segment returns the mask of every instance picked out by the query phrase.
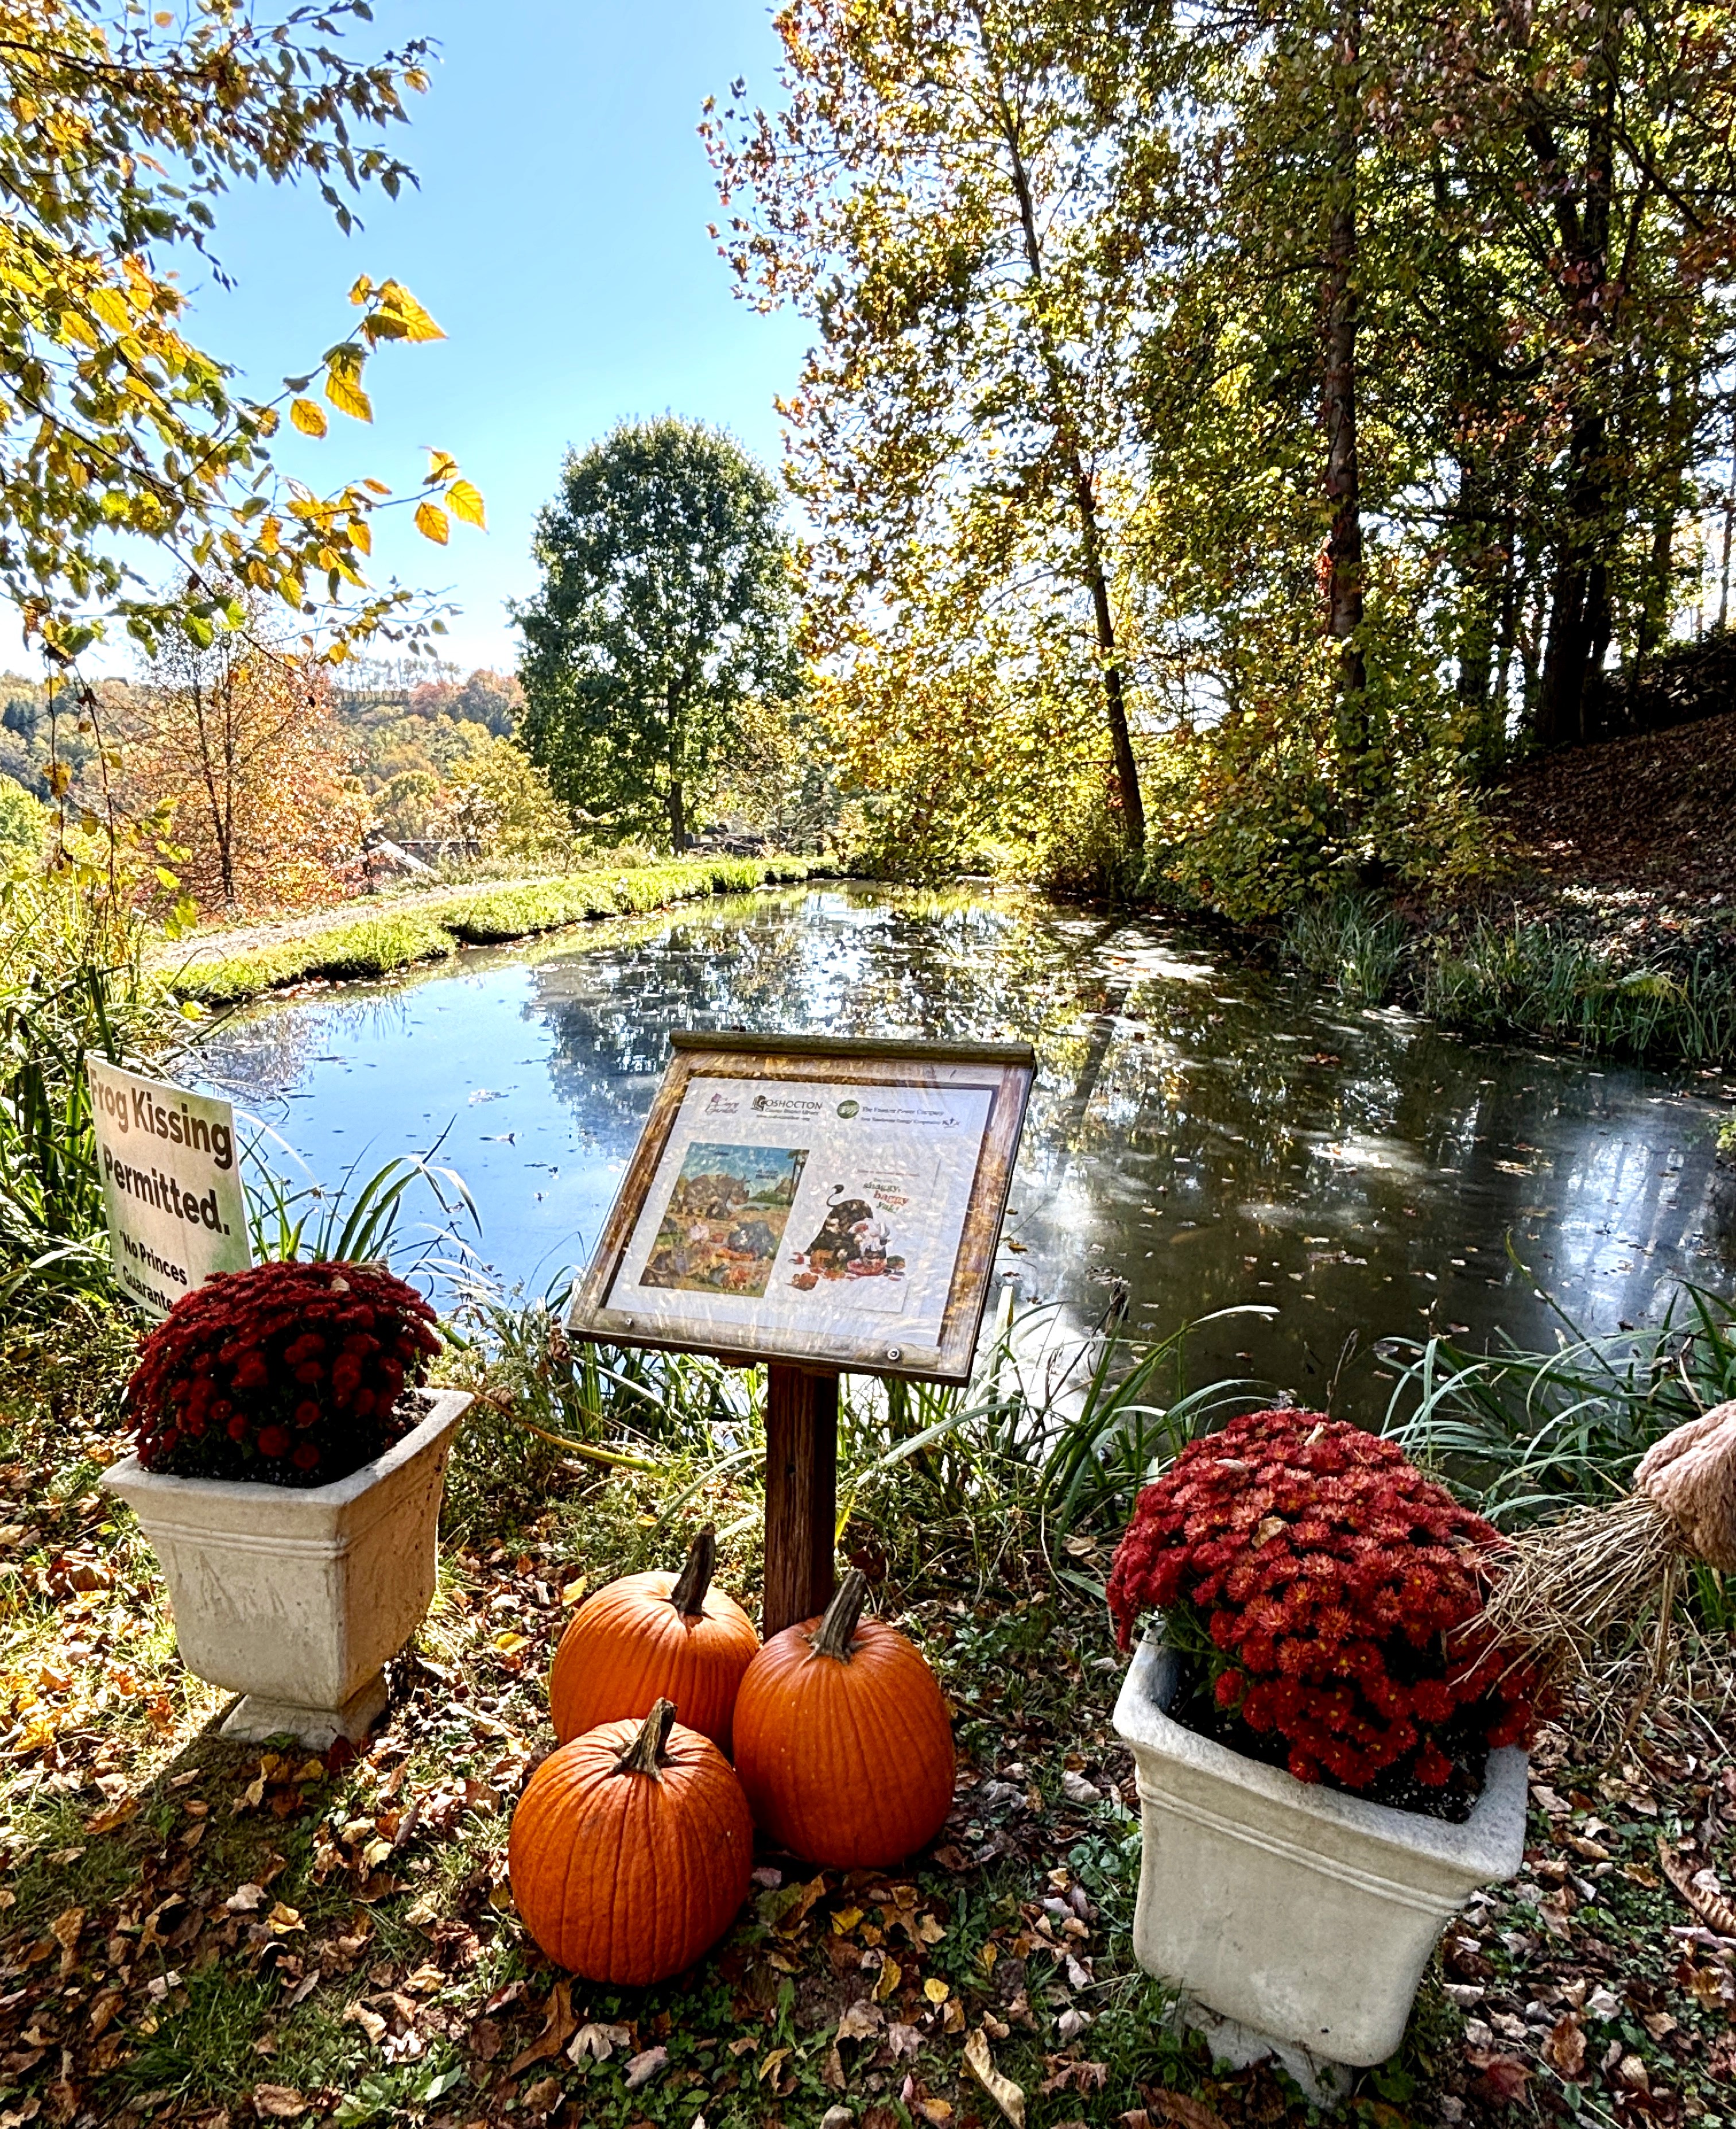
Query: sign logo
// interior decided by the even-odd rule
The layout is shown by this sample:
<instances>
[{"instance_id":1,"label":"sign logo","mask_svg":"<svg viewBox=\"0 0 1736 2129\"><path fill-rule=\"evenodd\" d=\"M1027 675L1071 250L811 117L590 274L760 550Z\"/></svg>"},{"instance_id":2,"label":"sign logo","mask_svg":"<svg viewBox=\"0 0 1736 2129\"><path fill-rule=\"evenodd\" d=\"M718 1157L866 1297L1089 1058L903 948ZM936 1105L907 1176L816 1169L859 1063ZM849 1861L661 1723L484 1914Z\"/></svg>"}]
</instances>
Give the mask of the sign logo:
<instances>
[{"instance_id":1,"label":"sign logo","mask_svg":"<svg viewBox=\"0 0 1736 2129\"><path fill-rule=\"evenodd\" d=\"M859 1113L860 1105L856 1100L849 1099L838 1103L836 1112L840 1118L849 1119Z\"/></svg>"}]
</instances>

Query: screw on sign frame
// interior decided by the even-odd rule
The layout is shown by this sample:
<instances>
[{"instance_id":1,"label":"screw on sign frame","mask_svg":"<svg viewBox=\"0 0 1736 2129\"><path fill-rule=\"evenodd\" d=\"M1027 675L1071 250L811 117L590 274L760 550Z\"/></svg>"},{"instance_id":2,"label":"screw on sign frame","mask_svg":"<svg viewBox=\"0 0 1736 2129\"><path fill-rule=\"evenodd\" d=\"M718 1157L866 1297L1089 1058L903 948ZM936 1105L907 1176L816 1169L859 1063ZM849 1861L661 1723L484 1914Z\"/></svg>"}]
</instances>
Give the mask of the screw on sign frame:
<instances>
[{"instance_id":1,"label":"screw on sign frame","mask_svg":"<svg viewBox=\"0 0 1736 2129\"><path fill-rule=\"evenodd\" d=\"M961 1385L968 1381L987 1298L1036 1060L1025 1043L931 1043L673 1031L673 1056L569 1315L571 1335L595 1342L706 1353L738 1365L768 1365L764 1634L823 1611L833 1592L839 1375L846 1371Z\"/></svg>"}]
</instances>

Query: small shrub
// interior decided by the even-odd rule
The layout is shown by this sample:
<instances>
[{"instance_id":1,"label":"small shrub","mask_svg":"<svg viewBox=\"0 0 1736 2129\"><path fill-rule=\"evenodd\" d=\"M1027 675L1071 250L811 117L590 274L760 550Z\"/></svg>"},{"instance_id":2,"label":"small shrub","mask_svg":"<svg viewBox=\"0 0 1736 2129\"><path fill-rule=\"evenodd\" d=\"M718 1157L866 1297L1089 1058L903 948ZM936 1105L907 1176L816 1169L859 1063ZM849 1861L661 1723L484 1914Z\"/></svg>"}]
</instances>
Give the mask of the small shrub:
<instances>
[{"instance_id":1,"label":"small shrub","mask_svg":"<svg viewBox=\"0 0 1736 2129\"><path fill-rule=\"evenodd\" d=\"M216 1276L182 1298L145 1342L125 1400L145 1469L188 1477L257 1479L296 1488L323 1484L343 1478L382 1454L414 1427L419 1416L413 1407L399 1408L402 1389L425 1380L428 1358L440 1348L433 1308L416 1290L378 1266L332 1262L284 1262Z\"/></svg>"},{"instance_id":2,"label":"small shrub","mask_svg":"<svg viewBox=\"0 0 1736 2129\"><path fill-rule=\"evenodd\" d=\"M1529 1678L1463 1630L1482 1609L1500 1535L1420 1472L1391 1442L1314 1413L1275 1410L1244 1417L1182 1450L1167 1474L1143 1493L1115 1557L1108 1598L1123 1648L1141 1611L1161 1609L1172 1640L1205 1659L1217 1708L1233 1717L1256 1757L1266 1740L1282 1739L1292 1775L1363 1790L1384 1775L1440 1789L1472 1746L1516 1743L1530 1727Z\"/></svg>"}]
</instances>

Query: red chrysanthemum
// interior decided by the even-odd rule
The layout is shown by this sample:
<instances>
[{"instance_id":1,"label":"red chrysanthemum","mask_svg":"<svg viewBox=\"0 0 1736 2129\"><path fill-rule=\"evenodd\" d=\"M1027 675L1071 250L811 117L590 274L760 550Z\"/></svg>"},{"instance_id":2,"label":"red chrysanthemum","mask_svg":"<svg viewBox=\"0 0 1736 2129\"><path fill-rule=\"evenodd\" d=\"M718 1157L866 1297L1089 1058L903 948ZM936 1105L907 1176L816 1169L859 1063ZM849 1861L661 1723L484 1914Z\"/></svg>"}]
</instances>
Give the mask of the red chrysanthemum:
<instances>
[{"instance_id":1,"label":"red chrysanthemum","mask_svg":"<svg viewBox=\"0 0 1736 2129\"><path fill-rule=\"evenodd\" d=\"M1275 1731L1288 1744L1290 1771L1308 1781L1326 1775L1354 1790L1391 1771L1439 1788L1453 1772L1446 1732L1479 1736L1491 1746L1522 1741L1532 1725L1531 1678L1506 1666L1469 1626L1480 1612L1503 1541L1496 1531L1410 1464L1395 1443L1317 1413L1274 1411L1246 1416L1185 1449L1167 1474L1142 1494L1115 1558L1108 1596L1122 1648L1143 1611L1187 1609L1193 1628L1187 1644L1209 1649L1216 1703L1257 1732Z\"/></svg>"},{"instance_id":2,"label":"red chrysanthemum","mask_svg":"<svg viewBox=\"0 0 1736 2129\"><path fill-rule=\"evenodd\" d=\"M265 1264L240 1273L216 1275L183 1298L145 1341L125 1400L145 1468L187 1476L262 1479L291 1486L325 1484L377 1458L415 1425L416 1412L396 1410L405 1384L420 1384L440 1344L433 1307L412 1288L378 1266L322 1262Z\"/></svg>"}]
</instances>

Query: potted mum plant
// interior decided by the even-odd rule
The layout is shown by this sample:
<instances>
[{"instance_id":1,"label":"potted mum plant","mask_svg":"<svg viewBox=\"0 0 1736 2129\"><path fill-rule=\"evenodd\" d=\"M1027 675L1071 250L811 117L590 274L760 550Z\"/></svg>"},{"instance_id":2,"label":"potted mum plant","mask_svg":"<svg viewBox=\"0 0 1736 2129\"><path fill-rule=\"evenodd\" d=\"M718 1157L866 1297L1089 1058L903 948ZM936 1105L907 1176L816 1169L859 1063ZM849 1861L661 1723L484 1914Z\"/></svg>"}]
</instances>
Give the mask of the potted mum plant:
<instances>
[{"instance_id":1,"label":"potted mum plant","mask_svg":"<svg viewBox=\"0 0 1736 2129\"><path fill-rule=\"evenodd\" d=\"M1400 2042L1421 1976L1442 1927L1477 1886L1514 1875L1522 1860L1532 1674L1503 1654L1480 1622L1505 1541L1408 1462L1395 1444L1315 1413L1282 1409L1248 1416L1189 1446L1139 1502L1113 1565L1109 1601L1124 1649L1141 1614L1159 1615L1125 1678L1114 1720L1135 1758L1144 1840L1134 1945L1142 1966L1179 1984L1220 2055L1240 2062L1276 2053L1316 2098L1348 2083L1342 2067L1382 2062Z\"/></svg>"},{"instance_id":2,"label":"potted mum plant","mask_svg":"<svg viewBox=\"0 0 1736 2129\"><path fill-rule=\"evenodd\" d=\"M436 1529L448 1450L468 1393L421 1388L439 1341L432 1307L415 1289L378 1265L291 1260L216 1276L183 1297L145 1340L125 1399L138 1448L103 1474L104 1487L131 1503L164 1568L183 1660L195 1674L245 1696L223 1723L224 1735L250 1741L287 1732L316 1749L364 1736L386 1704L383 1665L415 1631L435 1588Z\"/></svg>"}]
</instances>

